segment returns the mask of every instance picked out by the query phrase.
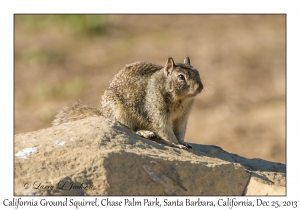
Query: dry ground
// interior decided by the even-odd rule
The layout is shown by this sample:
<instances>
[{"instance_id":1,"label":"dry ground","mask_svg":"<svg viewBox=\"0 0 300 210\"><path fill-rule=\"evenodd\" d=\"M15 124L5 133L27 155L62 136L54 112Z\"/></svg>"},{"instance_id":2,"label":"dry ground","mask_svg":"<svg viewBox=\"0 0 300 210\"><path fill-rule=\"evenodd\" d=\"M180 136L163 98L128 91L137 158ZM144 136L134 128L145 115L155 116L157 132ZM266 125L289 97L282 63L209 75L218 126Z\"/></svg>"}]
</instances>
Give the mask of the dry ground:
<instances>
[{"instance_id":1,"label":"dry ground","mask_svg":"<svg viewBox=\"0 0 300 210\"><path fill-rule=\"evenodd\" d=\"M186 141L219 146L228 151L250 158L260 158L285 163L286 151L285 121L286 77L286 15L105 15L99 16L87 15L15 15L15 79L14 83L15 101L15 134L27 132L49 127L57 111L79 99L85 103L97 106L102 93L108 85L109 79L127 64L137 61L147 61L164 65L168 56L172 56L176 62L182 62L186 55L190 56L192 65L199 70L205 89L196 99L188 125Z\"/></svg>"}]
</instances>

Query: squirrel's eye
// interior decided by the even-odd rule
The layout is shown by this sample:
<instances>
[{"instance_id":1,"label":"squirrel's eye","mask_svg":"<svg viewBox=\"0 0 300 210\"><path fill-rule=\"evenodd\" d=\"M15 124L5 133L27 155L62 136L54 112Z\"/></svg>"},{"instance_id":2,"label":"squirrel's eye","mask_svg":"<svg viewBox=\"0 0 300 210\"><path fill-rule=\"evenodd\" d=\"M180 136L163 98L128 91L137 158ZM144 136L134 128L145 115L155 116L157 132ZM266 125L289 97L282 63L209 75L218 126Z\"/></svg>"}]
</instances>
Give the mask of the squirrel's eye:
<instances>
[{"instance_id":1,"label":"squirrel's eye","mask_svg":"<svg viewBox=\"0 0 300 210\"><path fill-rule=\"evenodd\" d=\"M180 74L179 73L178 78L181 80L185 80L185 79L184 75Z\"/></svg>"}]
</instances>

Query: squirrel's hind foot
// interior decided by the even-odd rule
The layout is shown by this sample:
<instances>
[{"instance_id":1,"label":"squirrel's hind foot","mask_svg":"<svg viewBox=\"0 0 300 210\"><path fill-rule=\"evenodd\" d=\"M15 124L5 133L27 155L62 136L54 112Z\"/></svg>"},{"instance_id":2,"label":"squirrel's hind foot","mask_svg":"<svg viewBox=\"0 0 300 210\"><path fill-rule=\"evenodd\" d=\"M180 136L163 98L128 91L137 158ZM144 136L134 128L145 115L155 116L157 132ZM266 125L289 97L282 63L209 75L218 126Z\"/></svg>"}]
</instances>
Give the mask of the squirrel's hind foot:
<instances>
[{"instance_id":1,"label":"squirrel's hind foot","mask_svg":"<svg viewBox=\"0 0 300 210\"><path fill-rule=\"evenodd\" d=\"M159 138L154 132L146 130L140 130L136 132L136 134L144 138L151 139L159 139Z\"/></svg>"}]
</instances>

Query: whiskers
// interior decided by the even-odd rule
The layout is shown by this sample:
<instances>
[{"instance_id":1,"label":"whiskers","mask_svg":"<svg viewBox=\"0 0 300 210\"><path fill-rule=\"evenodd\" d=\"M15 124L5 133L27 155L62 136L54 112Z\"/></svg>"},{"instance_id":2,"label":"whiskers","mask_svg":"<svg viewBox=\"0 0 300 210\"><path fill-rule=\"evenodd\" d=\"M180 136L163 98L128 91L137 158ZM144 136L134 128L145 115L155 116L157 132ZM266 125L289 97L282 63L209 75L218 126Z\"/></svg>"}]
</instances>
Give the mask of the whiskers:
<instances>
[{"instance_id":1,"label":"whiskers","mask_svg":"<svg viewBox=\"0 0 300 210\"><path fill-rule=\"evenodd\" d=\"M204 86L202 91L200 95L204 95L202 97L206 98L207 97L214 92L214 87L212 82L205 79L204 80L202 79L203 86Z\"/></svg>"}]
</instances>

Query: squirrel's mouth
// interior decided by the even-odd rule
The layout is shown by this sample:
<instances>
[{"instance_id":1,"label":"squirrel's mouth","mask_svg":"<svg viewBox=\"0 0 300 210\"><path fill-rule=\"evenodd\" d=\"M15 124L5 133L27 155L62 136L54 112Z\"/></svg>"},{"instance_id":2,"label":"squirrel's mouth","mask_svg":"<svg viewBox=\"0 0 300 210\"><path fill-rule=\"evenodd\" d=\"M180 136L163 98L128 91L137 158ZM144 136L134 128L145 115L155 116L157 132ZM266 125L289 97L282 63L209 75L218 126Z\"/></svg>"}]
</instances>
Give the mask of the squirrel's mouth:
<instances>
[{"instance_id":1,"label":"squirrel's mouth","mask_svg":"<svg viewBox=\"0 0 300 210\"><path fill-rule=\"evenodd\" d=\"M196 91L195 93L191 94L187 94L188 97L194 97L200 93L201 91L200 92Z\"/></svg>"},{"instance_id":2,"label":"squirrel's mouth","mask_svg":"<svg viewBox=\"0 0 300 210\"><path fill-rule=\"evenodd\" d=\"M200 93L202 92L203 88L197 88L193 93L189 94L186 95L189 97L194 97Z\"/></svg>"}]
</instances>

